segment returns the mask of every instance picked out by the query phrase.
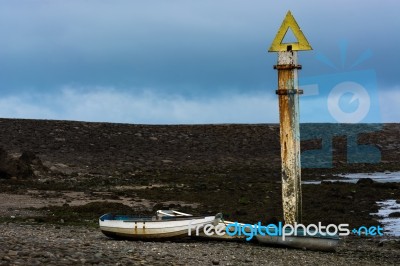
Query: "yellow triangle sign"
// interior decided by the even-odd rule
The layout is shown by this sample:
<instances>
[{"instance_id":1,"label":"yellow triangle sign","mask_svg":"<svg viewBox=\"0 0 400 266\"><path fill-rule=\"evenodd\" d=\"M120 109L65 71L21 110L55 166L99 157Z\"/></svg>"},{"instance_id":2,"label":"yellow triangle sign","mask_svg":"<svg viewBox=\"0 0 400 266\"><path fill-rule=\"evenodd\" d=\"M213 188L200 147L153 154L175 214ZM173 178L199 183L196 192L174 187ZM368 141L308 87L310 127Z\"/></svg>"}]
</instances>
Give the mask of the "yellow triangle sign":
<instances>
[{"instance_id":1,"label":"yellow triangle sign","mask_svg":"<svg viewBox=\"0 0 400 266\"><path fill-rule=\"evenodd\" d=\"M276 52L292 50L294 51L305 50L312 50L312 48L304 35L292 14L289 10L285 18L274 39L268 51L271 52ZM282 43L285 36L289 29L291 29L298 42L290 43Z\"/></svg>"}]
</instances>

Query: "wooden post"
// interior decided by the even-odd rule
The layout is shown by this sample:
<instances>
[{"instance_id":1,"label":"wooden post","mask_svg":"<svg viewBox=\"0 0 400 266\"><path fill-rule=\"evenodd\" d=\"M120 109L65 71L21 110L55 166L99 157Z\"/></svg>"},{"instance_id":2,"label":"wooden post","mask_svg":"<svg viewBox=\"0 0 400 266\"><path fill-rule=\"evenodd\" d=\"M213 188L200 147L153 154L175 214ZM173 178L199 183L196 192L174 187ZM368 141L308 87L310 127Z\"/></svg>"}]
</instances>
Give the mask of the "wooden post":
<instances>
[{"instance_id":1,"label":"wooden post","mask_svg":"<svg viewBox=\"0 0 400 266\"><path fill-rule=\"evenodd\" d=\"M275 67L278 71L278 89L276 92L279 96L280 130L281 153L282 171L282 191L283 211L285 223L290 224L301 221L301 174L300 151L299 109L299 93L298 86L297 69L301 67L297 65L297 51L284 51L278 53L278 63Z\"/></svg>"},{"instance_id":2,"label":"wooden post","mask_svg":"<svg viewBox=\"0 0 400 266\"><path fill-rule=\"evenodd\" d=\"M289 10L279 30L268 51L271 52L278 52L278 63L274 67L278 72L278 89L276 92L279 96L280 130L281 153L282 169L282 190L283 212L285 223L293 225L296 222L301 223L302 200L301 195L301 169L300 146L299 113L299 95L303 92L298 87L298 69L302 69L297 60L297 51L304 50L312 50L312 48ZM292 43L283 43L283 40L290 27L298 42Z\"/></svg>"}]
</instances>

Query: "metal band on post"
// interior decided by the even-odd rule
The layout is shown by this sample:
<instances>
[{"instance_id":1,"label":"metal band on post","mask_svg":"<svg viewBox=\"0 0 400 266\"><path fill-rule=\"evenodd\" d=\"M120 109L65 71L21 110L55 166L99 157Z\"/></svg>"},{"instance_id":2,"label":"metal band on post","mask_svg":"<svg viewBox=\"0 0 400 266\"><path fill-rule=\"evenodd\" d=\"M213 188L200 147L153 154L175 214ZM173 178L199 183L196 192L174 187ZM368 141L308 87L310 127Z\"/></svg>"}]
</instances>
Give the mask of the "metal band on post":
<instances>
[{"instance_id":1,"label":"metal band on post","mask_svg":"<svg viewBox=\"0 0 400 266\"><path fill-rule=\"evenodd\" d=\"M280 90L276 90L276 94L279 95L285 95L294 94L298 94L300 95L304 93L305 92L301 89L296 89L298 90L292 89L278 89Z\"/></svg>"},{"instance_id":2,"label":"metal band on post","mask_svg":"<svg viewBox=\"0 0 400 266\"><path fill-rule=\"evenodd\" d=\"M277 70L287 70L298 69L302 69L302 65L294 65L288 64L286 65L274 65L273 68Z\"/></svg>"}]
</instances>

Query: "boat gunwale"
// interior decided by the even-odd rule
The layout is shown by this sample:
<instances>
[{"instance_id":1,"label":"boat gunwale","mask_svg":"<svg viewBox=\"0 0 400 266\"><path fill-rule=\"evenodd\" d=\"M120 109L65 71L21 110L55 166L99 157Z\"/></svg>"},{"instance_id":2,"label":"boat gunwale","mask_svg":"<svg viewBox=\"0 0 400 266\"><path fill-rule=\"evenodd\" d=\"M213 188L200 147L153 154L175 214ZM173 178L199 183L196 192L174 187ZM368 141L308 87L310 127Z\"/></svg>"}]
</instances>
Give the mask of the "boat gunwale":
<instances>
[{"instance_id":1,"label":"boat gunwale","mask_svg":"<svg viewBox=\"0 0 400 266\"><path fill-rule=\"evenodd\" d=\"M215 216L183 216L181 217L164 217L160 218L152 217L140 217L129 219L106 219L101 217L98 219L102 222L109 221L118 221L128 223L144 223L167 222L171 221L171 222L175 221L194 220L200 220L208 218L215 218Z\"/></svg>"}]
</instances>

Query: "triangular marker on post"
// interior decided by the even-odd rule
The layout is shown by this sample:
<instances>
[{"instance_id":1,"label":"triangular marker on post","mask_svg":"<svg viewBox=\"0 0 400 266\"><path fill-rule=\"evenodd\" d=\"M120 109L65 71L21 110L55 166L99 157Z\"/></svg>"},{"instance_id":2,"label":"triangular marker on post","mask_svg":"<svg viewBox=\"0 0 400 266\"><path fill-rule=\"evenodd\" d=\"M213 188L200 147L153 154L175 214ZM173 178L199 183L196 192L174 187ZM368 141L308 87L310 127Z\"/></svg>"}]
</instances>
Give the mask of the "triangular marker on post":
<instances>
[{"instance_id":1,"label":"triangular marker on post","mask_svg":"<svg viewBox=\"0 0 400 266\"><path fill-rule=\"evenodd\" d=\"M288 11L285 18L274 39L268 51L269 52L276 52L292 50L294 51L305 50L313 50L300 28L290 11ZM289 28L291 29L298 42L292 43L282 43L283 40Z\"/></svg>"}]
</instances>

